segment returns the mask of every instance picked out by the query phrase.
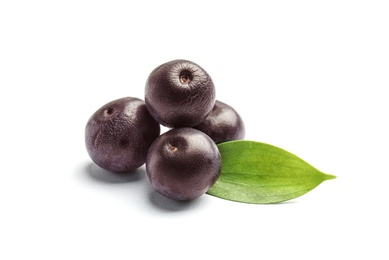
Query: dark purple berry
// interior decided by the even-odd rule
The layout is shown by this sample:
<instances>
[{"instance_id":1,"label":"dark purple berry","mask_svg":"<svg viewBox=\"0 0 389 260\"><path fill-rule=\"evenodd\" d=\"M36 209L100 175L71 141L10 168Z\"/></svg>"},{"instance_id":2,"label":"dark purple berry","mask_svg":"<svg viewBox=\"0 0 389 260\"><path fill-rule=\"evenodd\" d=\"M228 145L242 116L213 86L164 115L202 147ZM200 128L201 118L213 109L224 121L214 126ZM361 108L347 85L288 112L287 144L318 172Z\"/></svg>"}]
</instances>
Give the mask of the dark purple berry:
<instances>
[{"instance_id":1,"label":"dark purple berry","mask_svg":"<svg viewBox=\"0 0 389 260\"><path fill-rule=\"evenodd\" d=\"M215 103L215 88L211 78L205 70L198 65L190 61L184 60L174 60L163 64L152 71L147 80L145 90L145 103L152 116L161 124L168 127L191 127L196 125L203 121L212 109Z\"/></svg>"},{"instance_id":2,"label":"dark purple berry","mask_svg":"<svg viewBox=\"0 0 389 260\"><path fill-rule=\"evenodd\" d=\"M161 194L169 198L176 200L190 200L199 197L207 191L216 181L220 175L221 167L221 156L215 143L206 135L200 131L192 128L177 128L169 131L157 138L150 148L146 163L146 167L147 175L154 189Z\"/></svg>"},{"instance_id":3,"label":"dark purple berry","mask_svg":"<svg viewBox=\"0 0 389 260\"><path fill-rule=\"evenodd\" d=\"M100 167L113 172L127 172L136 169L145 163L148 150L152 143L160 135L160 126L149 113L144 103L141 99L130 97L125 97L108 103L96 111L90 118L87 123L85 131L85 136L86 148L92 160Z\"/></svg>"},{"instance_id":4,"label":"dark purple berry","mask_svg":"<svg viewBox=\"0 0 389 260\"><path fill-rule=\"evenodd\" d=\"M218 143L235 140L244 139L245 133L245 128L244 123L242 119L238 113L230 106L226 104L219 101L216 101L214 108L205 120L194 128L199 130L203 132L213 139L215 143Z\"/></svg>"}]
</instances>

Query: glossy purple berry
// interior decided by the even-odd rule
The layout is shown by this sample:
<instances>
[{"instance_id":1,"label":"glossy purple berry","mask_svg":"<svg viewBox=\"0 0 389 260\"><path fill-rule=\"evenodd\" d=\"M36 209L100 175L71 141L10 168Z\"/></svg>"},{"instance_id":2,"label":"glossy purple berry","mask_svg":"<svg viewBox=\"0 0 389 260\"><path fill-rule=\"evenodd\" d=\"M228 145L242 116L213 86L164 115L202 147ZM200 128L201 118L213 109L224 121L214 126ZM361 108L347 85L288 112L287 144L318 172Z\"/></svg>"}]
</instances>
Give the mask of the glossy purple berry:
<instances>
[{"instance_id":1,"label":"glossy purple berry","mask_svg":"<svg viewBox=\"0 0 389 260\"><path fill-rule=\"evenodd\" d=\"M146 163L146 167L147 175L154 189L161 194L171 199L178 200L191 200L199 197L205 193L216 181L220 175L221 167L221 157L218 149L215 143L206 135L200 131L192 128L178 128L169 131L157 138L150 148Z\"/></svg>"},{"instance_id":2,"label":"glossy purple berry","mask_svg":"<svg viewBox=\"0 0 389 260\"><path fill-rule=\"evenodd\" d=\"M235 109L228 105L217 100L213 109L206 119L194 128L199 130L203 132L213 139L215 143L218 143L235 140L244 139L245 133L245 128L244 123L242 119Z\"/></svg>"},{"instance_id":3,"label":"glossy purple berry","mask_svg":"<svg viewBox=\"0 0 389 260\"><path fill-rule=\"evenodd\" d=\"M152 116L162 125L173 128L184 127L192 127L202 122L211 111L215 103L215 88L211 78L205 70L198 65L190 61L184 60L174 60L163 64L152 71L147 80L145 90L145 103Z\"/></svg>"},{"instance_id":4,"label":"glossy purple berry","mask_svg":"<svg viewBox=\"0 0 389 260\"><path fill-rule=\"evenodd\" d=\"M148 150L152 143L160 135L160 126L149 113L144 102L140 99L131 97L125 97L108 103L96 111L90 118L87 123L85 130L85 140L87 152L93 161L102 168L114 172L126 172L134 170L144 164L146 160Z\"/></svg>"}]
</instances>

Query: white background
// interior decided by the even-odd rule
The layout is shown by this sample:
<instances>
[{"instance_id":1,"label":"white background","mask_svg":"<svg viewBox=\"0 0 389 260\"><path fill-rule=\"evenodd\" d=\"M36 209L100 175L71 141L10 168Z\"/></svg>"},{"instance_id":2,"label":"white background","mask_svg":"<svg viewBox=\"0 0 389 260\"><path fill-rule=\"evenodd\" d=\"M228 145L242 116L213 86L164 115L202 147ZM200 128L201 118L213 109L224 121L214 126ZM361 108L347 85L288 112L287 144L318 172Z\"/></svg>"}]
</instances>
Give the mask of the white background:
<instances>
[{"instance_id":1,"label":"white background","mask_svg":"<svg viewBox=\"0 0 389 260\"><path fill-rule=\"evenodd\" d=\"M388 246L389 150L388 103L389 71L389 7L386 1L137 1L10 1L0 1L0 109L1 116L0 139L0 259L306 259L389 259ZM207 70L214 80L218 99L231 105L241 114L246 124L246 139L260 141L278 146L292 152L324 172L337 175L337 179L325 182L306 195L286 203L271 205L250 205L227 201L206 195L190 203L183 204L167 200L153 191L142 168L133 175L122 176L109 174L92 164L84 145L84 127L90 115L102 105L114 99L126 96L143 98L144 86L148 74L159 64L178 58L194 61Z\"/></svg>"}]
</instances>

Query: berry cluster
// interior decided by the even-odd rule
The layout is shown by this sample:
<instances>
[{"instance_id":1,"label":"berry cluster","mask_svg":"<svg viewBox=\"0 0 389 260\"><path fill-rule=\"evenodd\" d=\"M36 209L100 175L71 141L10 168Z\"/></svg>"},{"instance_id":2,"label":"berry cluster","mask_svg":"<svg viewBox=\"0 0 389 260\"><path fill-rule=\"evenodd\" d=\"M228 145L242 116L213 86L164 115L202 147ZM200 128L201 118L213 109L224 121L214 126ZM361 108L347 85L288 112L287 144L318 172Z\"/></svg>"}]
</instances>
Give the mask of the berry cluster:
<instances>
[{"instance_id":1,"label":"berry cluster","mask_svg":"<svg viewBox=\"0 0 389 260\"><path fill-rule=\"evenodd\" d=\"M238 113L230 106L215 99L215 88L211 78L205 70L195 63L185 60L173 60L157 67L150 74L147 80L145 90L145 102L135 97L126 97L109 102L96 111L88 120L85 131L86 148L91 159L100 167L113 172L128 172L142 166L145 162L147 175L154 189L166 197L177 200L189 200L197 198L206 192L218 179L221 169L221 158L216 144L223 142L244 138L244 124ZM160 136L160 124L172 128Z\"/></svg>"}]
</instances>

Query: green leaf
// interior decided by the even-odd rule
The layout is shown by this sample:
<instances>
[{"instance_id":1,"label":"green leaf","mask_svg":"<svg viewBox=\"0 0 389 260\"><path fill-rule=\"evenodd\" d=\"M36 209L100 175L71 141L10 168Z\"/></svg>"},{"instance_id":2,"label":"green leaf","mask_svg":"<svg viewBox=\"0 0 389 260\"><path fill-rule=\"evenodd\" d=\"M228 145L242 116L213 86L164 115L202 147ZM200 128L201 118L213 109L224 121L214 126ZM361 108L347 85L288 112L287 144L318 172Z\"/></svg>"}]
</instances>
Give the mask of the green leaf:
<instances>
[{"instance_id":1,"label":"green leaf","mask_svg":"<svg viewBox=\"0 0 389 260\"><path fill-rule=\"evenodd\" d=\"M214 196L229 200L248 203L256 203L260 204L269 203L277 203L296 198L304 194L313 189L325 180L336 178L336 176L325 174L316 169L295 155L280 148L263 143L251 141L241 140L222 143L218 145L219 150L222 158L222 169L220 177L207 193Z\"/></svg>"}]
</instances>

